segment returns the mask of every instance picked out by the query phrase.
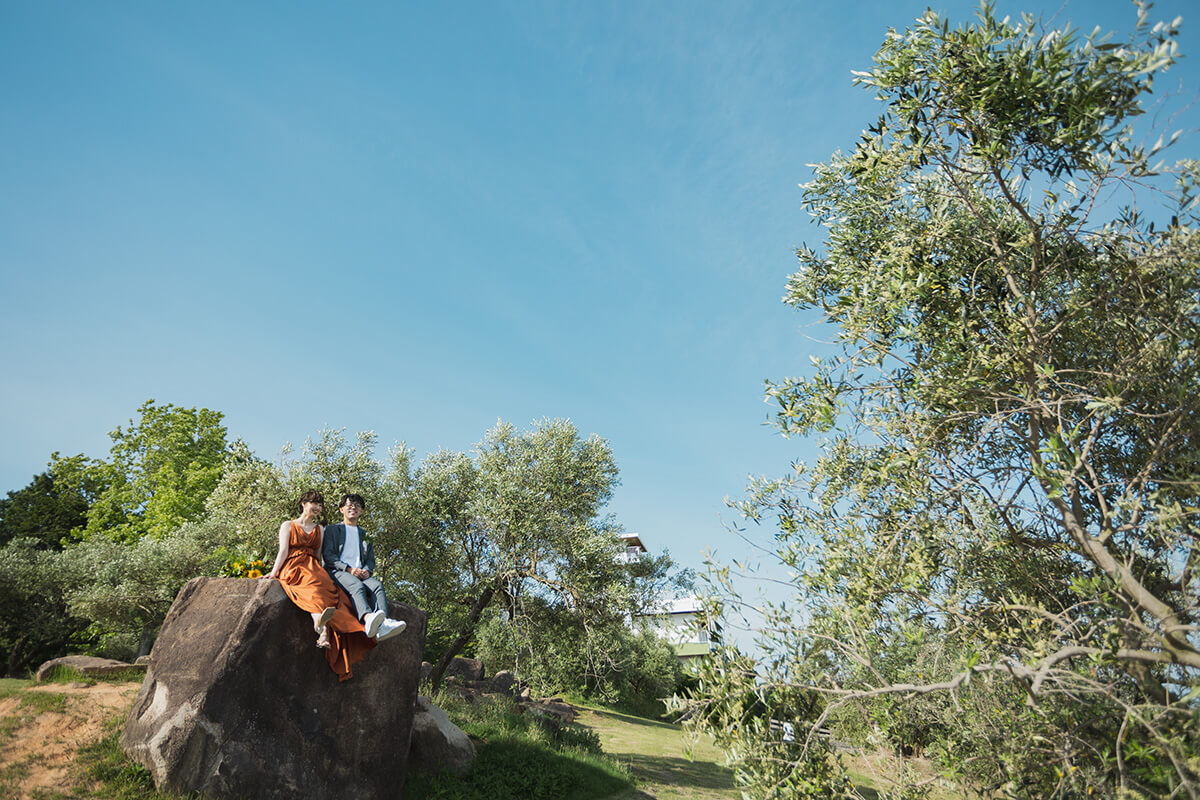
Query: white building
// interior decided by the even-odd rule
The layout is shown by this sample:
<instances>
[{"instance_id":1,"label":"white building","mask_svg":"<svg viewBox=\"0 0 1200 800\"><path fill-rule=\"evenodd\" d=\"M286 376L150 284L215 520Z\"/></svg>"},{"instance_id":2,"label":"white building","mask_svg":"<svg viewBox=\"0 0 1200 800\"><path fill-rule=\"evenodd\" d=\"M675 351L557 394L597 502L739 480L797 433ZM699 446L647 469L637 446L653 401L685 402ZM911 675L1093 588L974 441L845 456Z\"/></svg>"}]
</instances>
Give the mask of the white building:
<instances>
[{"instance_id":1,"label":"white building","mask_svg":"<svg viewBox=\"0 0 1200 800\"><path fill-rule=\"evenodd\" d=\"M623 541L624 545L623 550L619 551L616 556L617 563L635 563L643 558L648 551L641 542L639 534L635 533L623 533L618 536Z\"/></svg>"},{"instance_id":2,"label":"white building","mask_svg":"<svg viewBox=\"0 0 1200 800\"><path fill-rule=\"evenodd\" d=\"M696 597L663 599L656 608L645 614L639 615L631 621L634 626L649 628L671 644L680 660L687 662L707 655L711 650L711 643L702 606ZM648 551L637 533L624 533L619 536L625 547L615 555L619 563L635 563L645 557Z\"/></svg>"},{"instance_id":3,"label":"white building","mask_svg":"<svg viewBox=\"0 0 1200 800\"><path fill-rule=\"evenodd\" d=\"M693 596L662 601L660 608L637 618L637 624L648 626L660 636L671 644L678 657L685 662L706 656L711 652L711 643L704 610L698 599Z\"/></svg>"}]
</instances>

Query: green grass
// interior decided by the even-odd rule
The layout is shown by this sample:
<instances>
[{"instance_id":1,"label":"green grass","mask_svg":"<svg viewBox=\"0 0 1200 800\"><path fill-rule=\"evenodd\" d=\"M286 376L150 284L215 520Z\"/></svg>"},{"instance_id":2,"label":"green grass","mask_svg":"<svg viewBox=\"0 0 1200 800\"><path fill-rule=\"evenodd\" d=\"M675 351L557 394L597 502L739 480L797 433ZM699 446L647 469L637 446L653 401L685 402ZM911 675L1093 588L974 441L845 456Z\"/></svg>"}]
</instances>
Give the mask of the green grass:
<instances>
[{"instance_id":1,"label":"green grass","mask_svg":"<svg viewBox=\"0 0 1200 800\"><path fill-rule=\"evenodd\" d=\"M473 800L478 797L493 800L535 800L539 798L571 800L590 800L606 797L631 787L631 781L617 766L605 758L577 752L560 752L518 737L501 737L481 744L472 771L463 777L443 776L435 778L410 774L405 795L407 800Z\"/></svg>"},{"instance_id":2,"label":"green grass","mask_svg":"<svg viewBox=\"0 0 1200 800\"><path fill-rule=\"evenodd\" d=\"M22 725L26 724L38 714L45 712L65 712L67 697L62 694L38 691L28 691L27 687L32 685L30 681L15 679L1 679L0 684L0 698L15 697L18 701L17 713L0 718L0 744L4 743L15 734ZM0 771L0 796L6 797L15 794L16 787L28 772L29 765L34 757L30 756L23 761L7 764Z\"/></svg>"},{"instance_id":3,"label":"green grass","mask_svg":"<svg viewBox=\"0 0 1200 800\"><path fill-rule=\"evenodd\" d=\"M67 696L61 693L27 690L21 694L21 707L29 709L35 713L65 713L67 708Z\"/></svg>"},{"instance_id":4,"label":"green grass","mask_svg":"<svg viewBox=\"0 0 1200 800\"><path fill-rule=\"evenodd\" d=\"M707 737L693 738L679 725L630 715L609 707L588 706L579 722L598 733L605 751L618 759L638 781L645 793L633 791L613 796L607 800L641 800L649 796L663 800L740 800L741 795L732 770L724 766L724 753ZM878 798L887 780L881 781L870 767L879 757L843 754L842 759L858 797L867 800ZM926 788L930 800L949 800L963 796L942 786L934 785ZM921 766L920 777L932 777L932 771Z\"/></svg>"},{"instance_id":5,"label":"green grass","mask_svg":"<svg viewBox=\"0 0 1200 800\"><path fill-rule=\"evenodd\" d=\"M722 766L722 754L707 739L694 743L688 756L687 737L679 726L606 709L585 710L579 724L556 728L515 712L512 702L503 699L469 704L448 696L435 700L477 744L477 760L467 776L408 776L406 800L467 800L486 796L490 800L536 800L550 798L569 800L642 800L651 796L664 800L733 800L739 797L730 771ZM101 739L78 750L69 781L60 789L41 793L35 800L183 800L179 796L157 793L147 770L129 759L119 748L119 728L124 715L115 715ZM0 697L21 695L20 712L0 721L0 739L5 726L19 727L37 713L66 710L67 695L34 689L30 681L0 681ZM27 764L13 764L0 773L0 797L23 776ZM70 682L79 676L59 676L57 680Z\"/></svg>"},{"instance_id":6,"label":"green grass","mask_svg":"<svg viewBox=\"0 0 1200 800\"><path fill-rule=\"evenodd\" d=\"M632 789L633 783L628 774L613 760L600 752L599 737L593 732L579 726L556 728L542 724L530 716L518 714L512 702L502 698L470 704L448 695L435 698L436 702L460 728L476 741L477 758L470 772L464 776L441 775L435 778L411 774L407 779L406 800L469 800L484 797L494 800L538 800L544 798L571 800L597 800Z\"/></svg>"},{"instance_id":7,"label":"green grass","mask_svg":"<svg viewBox=\"0 0 1200 800\"><path fill-rule=\"evenodd\" d=\"M540 798L562 798L566 800L598 800L632 788L633 782L617 763L601 753L597 734L578 725L556 729L515 713L511 703L480 703L472 706L446 698L443 706L461 727L477 740L478 756L474 770L466 777L442 776L435 779L410 775L405 796L411 800L422 798L450 800L484 797L500 800L536 800ZM179 796L156 792L148 770L128 758L119 746L119 731L124 715L120 713L107 722L104 737L77 751L69 780L60 788L39 792L35 800L184 800ZM19 711L0 720L0 741L41 713L67 711L67 694L31 689L32 682L7 680L0 684L0 697L19 696ZM28 762L10 764L0 771L0 797L11 795L28 770ZM72 682L80 676L60 673L53 679L57 682Z\"/></svg>"},{"instance_id":8,"label":"green grass","mask_svg":"<svg viewBox=\"0 0 1200 800\"><path fill-rule=\"evenodd\" d=\"M558 695L573 706L611 711L631 717L642 718L654 720L666 720L668 716L667 705L661 700L654 699L639 701L620 701L612 703L608 703L574 692L567 691Z\"/></svg>"},{"instance_id":9,"label":"green grass","mask_svg":"<svg viewBox=\"0 0 1200 800\"><path fill-rule=\"evenodd\" d=\"M41 683L84 683L91 686L97 683L141 683L145 677L145 671L140 669L125 669L116 671L110 674L99 676L91 675L87 676L75 669L64 666L56 666Z\"/></svg>"},{"instance_id":10,"label":"green grass","mask_svg":"<svg viewBox=\"0 0 1200 800\"><path fill-rule=\"evenodd\" d=\"M12 737L19 728L28 721L27 717L20 715L0 717L0 745L6 743L8 739Z\"/></svg>"},{"instance_id":11,"label":"green grass","mask_svg":"<svg viewBox=\"0 0 1200 800\"><path fill-rule=\"evenodd\" d=\"M162 800L179 797L156 792L149 770L127 757L120 747L119 740L121 717L116 717L108 723L110 729L103 738L83 748L78 752L74 773L74 792L70 797L100 800Z\"/></svg>"},{"instance_id":12,"label":"green grass","mask_svg":"<svg viewBox=\"0 0 1200 800\"><path fill-rule=\"evenodd\" d=\"M740 800L740 791L736 788L733 771L723 766L724 754L706 738L692 741L679 725L635 716L605 708L588 708L580 718L580 723L598 734L605 750L629 770L643 788L654 797L665 800ZM645 795L630 794L620 796L632 798Z\"/></svg>"}]
</instances>

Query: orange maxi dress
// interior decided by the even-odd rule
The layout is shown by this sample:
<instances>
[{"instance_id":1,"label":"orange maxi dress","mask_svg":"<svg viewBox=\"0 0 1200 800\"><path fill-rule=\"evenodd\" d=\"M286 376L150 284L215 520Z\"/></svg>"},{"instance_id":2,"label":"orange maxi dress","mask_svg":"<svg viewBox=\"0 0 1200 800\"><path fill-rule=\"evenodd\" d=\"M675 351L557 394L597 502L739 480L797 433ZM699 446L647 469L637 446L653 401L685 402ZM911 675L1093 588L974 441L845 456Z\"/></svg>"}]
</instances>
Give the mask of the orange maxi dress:
<instances>
[{"instance_id":1,"label":"orange maxi dress","mask_svg":"<svg viewBox=\"0 0 1200 800\"><path fill-rule=\"evenodd\" d=\"M341 682L352 677L351 666L365 658L368 651L376 646L376 641L366 636L365 629L354 613L348 597L338 589L322 565L318 553L319 535L316 527L308 534L293 520L290 525L289 552L278 578L284 590L296 605L307 612L319 613L329 606L337 610L328 625L330 636L330 646L326 651L328 663Z\"/></svg>"}]
</instances>

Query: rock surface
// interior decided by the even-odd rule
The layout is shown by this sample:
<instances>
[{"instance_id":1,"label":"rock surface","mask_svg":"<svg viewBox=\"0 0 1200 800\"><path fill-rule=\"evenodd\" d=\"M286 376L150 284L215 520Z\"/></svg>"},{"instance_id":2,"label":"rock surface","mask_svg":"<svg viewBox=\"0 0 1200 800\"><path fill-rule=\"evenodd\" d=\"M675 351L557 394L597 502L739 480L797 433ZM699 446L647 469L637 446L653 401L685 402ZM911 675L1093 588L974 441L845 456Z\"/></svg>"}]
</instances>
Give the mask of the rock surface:
<instances>
[{"instance_id":1,"label":"rock surface","mask_svg":"<svg viewBox=\"0 0 1200 800\"><path fill-rule=\"evenodd\" d=\"M444 711L432 703L428 697L418 696L414 718L409 758L409 770L434 775L444 771L460 775L467 772L474 760L476 753L474 745L466 734L452 723Z\"/></svg>"},{"instance_id":2,"label":"rock surface","mask_svg":"<svg viewBox=\"0 0 1200 800\"><path fill-rule=\"evenodd\" d=\"M546 700L534 701L524 706L527 713L540 718L556 729L573 723L578 714L573 707L558 698Z\"/></svg>"},{"instance_id":3,"label":"rock surface","mask_svg":"<svg viewBox=\"0 0 1200 800\"><path fill-rule=\"evenodd\" d=\"M503 670L495 674L489 682L489 691L511 695L516 693L514 690L517 685L517 680L515 676L511 671Z\"/></svg>"},{"instance_id":4,"label":"rock surface","mask_svg":"<svg viewBox=\"0 0 1200 800\"><path fill-rule=\"evenodd\" d=\"M277 581L196 578L180 591L162 626L144 683L122 731L121 745L129 756L149 769L160 791L225 798L330 800L349 797L364 800L402 797L426 623L424 611L392 602L388 616L408 622L406 632L382 643L353 668L353 678L341 684L314 643L311 617L290 602Z\"/></svg>"},{"instance_id":5,"label":"rock surface","mask_svg":"<svg viewBox=\"0 0 1200 800\"><path fill-rule=\"evenodd\" d=\"M484 666L482 661L473 658L455 657L450 661L445 671L445 677L457 677L467 681L479 681L484 679Z\"/></svg>"},{"instance_id":6,"label":"rock surface","mask_svg":"<svg viewBox=\"0 0 1200 800\"><path fill-rule=\"evenodd\" d=\"M144 665L135 665L116 660L80 655L71 655L50 660L43 663L36 672L36 681L41 682L50 678L53 672L59 667L72 669L85 677L101 677L117 673L126 673L144 670Z\"/></svg>"}]
</instances>

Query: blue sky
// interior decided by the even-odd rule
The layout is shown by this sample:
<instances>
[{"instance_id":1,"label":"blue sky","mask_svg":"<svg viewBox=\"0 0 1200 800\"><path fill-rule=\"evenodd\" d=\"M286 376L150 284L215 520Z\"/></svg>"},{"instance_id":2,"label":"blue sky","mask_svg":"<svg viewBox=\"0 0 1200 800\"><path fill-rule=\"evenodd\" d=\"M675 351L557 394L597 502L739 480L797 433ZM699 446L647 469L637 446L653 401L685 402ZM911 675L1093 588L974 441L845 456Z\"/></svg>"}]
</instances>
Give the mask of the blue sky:
<instances>
[{"instance_id":1,"label":"blue sky","mask_svg":"<svg viewBox=\"0 0 1200 800\"><path fill-rule=\"evenodd\" d=\"M221 410L230 432L268 459L325 427L376 431L383 444L402 439L417 450L468 449L499 417L525 427L541 417L565 417L611 441L623 476L610 510L654 550L668 549L684 566L699 567L706 547L727 560L746 546L723 529L724 497L739 495L749 474L783 474L792 458L812 458L813 444L783 440L765 425L762 380L804 371L809 353L825 351L817 321L779 303L796 245L821 243L799 204L808 164L850 147L879 111L869 92L851 86L851 69L866 69L888 26L903 28L927 6L925 2L259 3L52 3L0 1L0 293L3 297L0 492L24 486L54 451L105 456L109 430L127 421L145 399ZM1029 12L1127 31L1135 16L1128 2L1000 3L1002 13ZM1181 42L1186 58L1158 87L1195 101L1200 43L1188 17ZM955 22L972 17L974 2L934 3ZM1159 2L1153 17L1187 16L1191 0Z\"/></svg>"}]
</instances>

